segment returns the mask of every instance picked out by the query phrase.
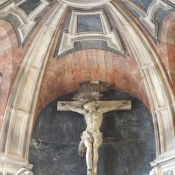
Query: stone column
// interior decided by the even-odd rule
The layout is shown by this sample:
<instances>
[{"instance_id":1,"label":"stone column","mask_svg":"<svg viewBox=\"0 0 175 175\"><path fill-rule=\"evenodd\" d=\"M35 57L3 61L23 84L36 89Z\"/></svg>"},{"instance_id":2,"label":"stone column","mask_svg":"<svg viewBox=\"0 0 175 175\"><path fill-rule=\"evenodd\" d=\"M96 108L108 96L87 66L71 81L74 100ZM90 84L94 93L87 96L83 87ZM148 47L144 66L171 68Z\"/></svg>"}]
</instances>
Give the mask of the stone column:
<instances>
[{"instance_id":1,"label":"stone column","mask_svg":"<svg viewBox=\"0 0 175 175\"><path fill-rule=\"evenodd\" d=\"M51 40L54 34L55 30L59 24L66 9L67 5L63 3L58 3L52 13L49 17L41 27L27 52L23 61L20 68L16 78L9 98L4 117L2 128L0 135L0 171L3 175L12 174L16 174L20 169L25 168L26 170L23 174L27 173L32 167L32 165L28 164L28 156L32 125L36 103L41 82L47 61L50 48Z\"/></svg>"}]
</instances>

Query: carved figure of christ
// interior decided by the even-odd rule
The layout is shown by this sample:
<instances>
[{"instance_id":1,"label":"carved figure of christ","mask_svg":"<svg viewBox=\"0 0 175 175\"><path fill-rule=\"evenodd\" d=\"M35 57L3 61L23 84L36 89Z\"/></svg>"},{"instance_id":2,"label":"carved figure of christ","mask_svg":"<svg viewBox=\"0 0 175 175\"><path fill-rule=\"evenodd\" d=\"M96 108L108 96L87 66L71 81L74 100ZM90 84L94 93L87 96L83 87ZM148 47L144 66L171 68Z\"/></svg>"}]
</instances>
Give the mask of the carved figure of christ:
<instances>
[{"instance_id":1,"label":"carved figure of christ","mask_svg":"<svg viewBox=\"0 0 175 175\"><path fill-rule=\"evenodd\" d=\"M79 155L82 156L86 149L86 155L87 171L87 175L97 175L97 171L98 153L98 149L102 143L102 133L100 132L100 128L102 123L103 113L105 113L114 110L130 110L131 108L131 102L129 101L92 101L85 103L82 107L80 102L74 101L69 102L61 101L63 102L58 102L57 109L57 110L61 111L65 111L70 110L81 114L84 115L86 123L87 126L85 131L81 134L81 141L79 147Z\"/></svg>"}]
</instances>

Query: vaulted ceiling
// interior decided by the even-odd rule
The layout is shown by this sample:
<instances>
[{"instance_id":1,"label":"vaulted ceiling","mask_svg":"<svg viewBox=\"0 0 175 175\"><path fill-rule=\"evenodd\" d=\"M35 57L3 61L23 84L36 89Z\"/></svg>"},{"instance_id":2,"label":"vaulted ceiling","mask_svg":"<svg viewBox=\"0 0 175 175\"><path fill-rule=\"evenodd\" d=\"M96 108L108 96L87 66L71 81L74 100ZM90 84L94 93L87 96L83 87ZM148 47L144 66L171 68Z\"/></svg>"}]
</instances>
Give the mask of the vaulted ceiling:
<instances>
[{"instance_id":1,"label":"vaulted ceiling","mask_svg":"<svg viewBox=\"0 0 175 175\"><path fill-rule=\"evenodd\" d=\"M77 89L80 82L92 80L98 80L110 83L112 87L118 90L128 92L139 99L149 108L149 104L142 77L138 66L124 33L109 9L108 0L100 1L78 1L64 0L68 5L61 22L57 29L50 45L51 49L48 61L41 86L38 101L39 108L43 108L48 103L58 96L72 91ZM28 0L24 2L18 1L10 6L5 1L1 6L0 19L1 17L1 42L2 46L1 53L1 64L0 71L2 75L2 92L1 99L4 105L1 105L0 115L3 116L9 93L20 65L31 43L42 25L55 8L58 2L53 0L49 2L44 1L38 1ZM133 21L142 32L151 46L156 52L165 70L168 78L173 88L175 87L174 81L175 77L174 66L175 68L174 55L174 6L170 1L169 3L161 1L155 3L149 0L145 1L124 1L116 1L116 3ZM62 50L60 49L65 35L65 31L71 32L73 24L76 23L79 36L73 38L74 41L72 46L65 51L62 45ZM102 30L109 30L105 37L99 40L98 36L89 37L88 33L96 33L105 32ZM109 45L109 31L114 29L115 33L112 37L118 37L114 43L115 46ZM78 22L71 15L74 12L78 18ZM71 34L66 37L72 37L77 34ZM91 16L86 12L90 11ZM99 12L103 9L103 14ZM83 31L84 33L81 38ZM120 46L115 45L116 43Z\"/></svg>"},{"instance_id":2,"label":"vaulted ceiling","mask_svg":"<svg viewBox=\"0 0 175 175\"><path fill-rule=\"evenodd\" d=\"M30 121L34 122L39 112L50 102L60 96L74 91L78 89L80 83L92 80L96 80L112 84L111 88L131 94L143 102L152 113L152 115L159 115L160 110L167 108L166 114L172 121L173 115L173 110L170 106L174 105L175 79L175 7L174 0L159 0L155 1L147 0L99 0L95 1L89 0L52 0L48 1L44 0L25 0L11 1L4 0L0 2L0 72L1 76L0 83L0 126L4 117L7 113L8 109L13 109L16 111L22 111L34 117ZM161 142L167 142L161 145L159 153L172 148L171 138L172 134L165 134ZM173 126L160 115L165 123L160 129L164 127L172 133L174 131Z\"/></svg>"}]
</instances>

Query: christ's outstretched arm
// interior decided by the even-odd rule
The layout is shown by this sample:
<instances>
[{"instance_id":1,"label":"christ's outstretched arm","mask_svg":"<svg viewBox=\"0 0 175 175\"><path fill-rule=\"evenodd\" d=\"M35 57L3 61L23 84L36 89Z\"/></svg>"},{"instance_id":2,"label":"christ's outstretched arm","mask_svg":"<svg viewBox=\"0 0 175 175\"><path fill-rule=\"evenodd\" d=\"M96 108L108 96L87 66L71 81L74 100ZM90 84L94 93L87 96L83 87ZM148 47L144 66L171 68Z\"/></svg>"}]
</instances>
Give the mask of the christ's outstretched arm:
<instances>
[{"instance_id":1,"label":"christ's outstretched arm","mask_svg":"<svg viewBox=\"0 0 175 175\"><path fill-rule=\"evenodd\" d=\"M74 106L64 103L60 103L63 104L61 105L71 110L72 111L79 113L84 115L85 114L85 110L84 110L80 108L78 108Z\"/></svg>"},{"instance_id":2,"label":"christ's outstretched arm","mask_svg":"<svg viewBox=\"0 0 175 175\"><path fill-rule=\"evenodd\" d=\"M98 109L98 112L103 113L104 113L118 109L123 106L126 105L127 105L127 101L123 101L121 104L120 101L117 105L104 107Z\"/></svg>"}]
</instances>

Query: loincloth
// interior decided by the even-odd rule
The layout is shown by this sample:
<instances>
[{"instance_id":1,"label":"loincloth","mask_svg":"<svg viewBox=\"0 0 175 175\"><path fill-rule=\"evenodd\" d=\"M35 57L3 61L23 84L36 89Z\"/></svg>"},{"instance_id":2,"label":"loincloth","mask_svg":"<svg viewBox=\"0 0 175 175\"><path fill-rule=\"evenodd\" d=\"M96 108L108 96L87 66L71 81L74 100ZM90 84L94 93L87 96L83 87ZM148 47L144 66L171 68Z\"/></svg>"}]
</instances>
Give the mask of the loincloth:
<instances>
[{"instance_id":1,"label":"loincloth","mask_svg":"<svg viewBox=\"0 0 175 175\"><path fill-rule=\"evenodd\" d=\"M83 153L86 152L86 147L84 142L86 141L84 140L88 140L92 143L96 142L96 144L97 142L99 146L101 145L103 140L102 135L102 133L98 131L94 132L83 131L81 135L81 139L78 150L78 154L81 156L83 156Z\"/></svg>"}]
</instances>

